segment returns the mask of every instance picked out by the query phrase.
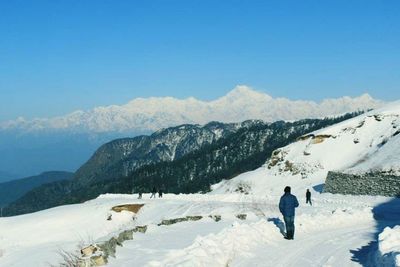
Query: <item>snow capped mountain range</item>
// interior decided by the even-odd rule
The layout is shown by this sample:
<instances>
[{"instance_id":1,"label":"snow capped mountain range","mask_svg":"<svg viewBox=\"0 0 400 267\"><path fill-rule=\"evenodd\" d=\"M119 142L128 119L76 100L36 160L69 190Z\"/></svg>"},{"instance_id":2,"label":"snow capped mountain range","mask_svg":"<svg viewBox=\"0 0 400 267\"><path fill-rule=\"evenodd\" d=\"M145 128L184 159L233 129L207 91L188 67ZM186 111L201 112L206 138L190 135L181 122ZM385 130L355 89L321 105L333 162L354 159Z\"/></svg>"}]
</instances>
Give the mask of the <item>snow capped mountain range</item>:
<instances>
[{"instance_id":1,"label":"snow capped mountain range","mask_svg":"<svg viewBox=\"0 0 400 267\"><path fill-rule=\"evenodd\" d=\"M107 132L148 132L168 127L187 123L196 124L204 124L211 121L230 122L238 122L250 119L258 119L266 121L289 120L296 120L306 118L315 118L380 107L384 102L376 100L367 94L354 98L346 97L335 99L326 99L319 103L300 100L293 101L285 98L274 98L264 93L256 91L244 85L239 85L223 97L209 102L198 100L194 98L180 99L168 97L137 98L124 105L115 105L100 107L87 111L76 111L61 117L47 118L38 118L31 120L27 120L21 117L15 120L0 123L0 130L11 130L38 131L48 130L53 131L66 130L76 132L102 133Z\"/></svg>"}]
</instances>

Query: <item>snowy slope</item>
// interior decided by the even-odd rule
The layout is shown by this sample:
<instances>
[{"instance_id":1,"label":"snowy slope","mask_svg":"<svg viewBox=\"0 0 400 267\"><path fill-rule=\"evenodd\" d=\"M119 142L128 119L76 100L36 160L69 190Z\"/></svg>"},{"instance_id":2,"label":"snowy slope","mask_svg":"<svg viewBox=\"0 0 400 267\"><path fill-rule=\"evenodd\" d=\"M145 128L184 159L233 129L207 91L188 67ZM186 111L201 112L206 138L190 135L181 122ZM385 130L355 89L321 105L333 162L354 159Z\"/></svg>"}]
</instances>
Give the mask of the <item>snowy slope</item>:
<instances>
[{"instance_id":1,"label":"snowy slope","mask_svg":"<svg viewBox=\"0 0 400 267\"><path fill-rule=\"evenodd\" d=\"M392 173L396 175L400 175L400 155L399 151L400 145L400 129L395 132L396 136L388 139L384 145L374 153L370 155L364 160L348 170L348 172L357 173L363 173L371 171L381 171L388 172Z\"/></svg>"},{"instance_id":2,"label":"snowy slope","mask_svg":"<svg viewBox=\"0 0 400 267\"><path fill-rule=\"evenodd\" d=\"M300 100L293 101L285 98L273 98L267 94L255 91L246 86L238 86L226 95L213 101L202 101L194 98L182 99L167 97L137 98L124 105L117 105L98 107L88 111L76 111L61 117L47 118L40 118L29 120L22 118L15 120L0 123L0 130L18 130L31 131L66 130L74 132L102 133L107 132L146 132L153 131L163 128L187 123L196 124L204 124L210 121L231 122L237 122L252 119L260 119L265 121L292 120L321 117L360 110L364 110L381 106L383 102L372 98L367 94L355 98L345 97L334 99L326 99L319 103Z\"/></svg>"},{"instance_id":3,"label":"snowy slope","mask_svg":"<svg viewBox=\"0 0 400 267\"><path fill-rule=\"evenodd\" d=\"M325 183L327 171L338 171L356 173L363 173L371 171L385 171L395 174L400 173L399 149L400 151L400 100L381 108L324 129L314 132L302 137L297 141L273 152L270 160L261 168L252 172L243 174L229 181L223 182L214 186L214 193L232 192L244 184L251 187L252 193L256 195L271 194L280 194L282 190L281 186L286 183L301 191L308 187L315 187L318 192L318 185Z\"/></svg>"},{"instance_id":4,"label":"snowy slope","mask_svg":"<svg viewBox=\"0 0 400 267\"><path fill-rule=\"evenodd\" d=\"M274 157L280 160L275 166L274 159L267 163L272 173L279 173L287 171L293 174L303 173L305 176L319 170L345 170L349 168L356 170L358 166L363 163L364 169L369 169L371 164L376 158L380 158L381 163L384 161L385 155L396 155L395 151L399 148L398 134L400 130L400 102L396 102L385 107L338 124L315 132L302 138L303 139L280 150ZM400 167L400 161L397 165L393 166L397 171ZM379 167L379 163L375 162L375 167ZM392 163L396 162L396 159L391 159Z\"/></svg>"}]
</instances>

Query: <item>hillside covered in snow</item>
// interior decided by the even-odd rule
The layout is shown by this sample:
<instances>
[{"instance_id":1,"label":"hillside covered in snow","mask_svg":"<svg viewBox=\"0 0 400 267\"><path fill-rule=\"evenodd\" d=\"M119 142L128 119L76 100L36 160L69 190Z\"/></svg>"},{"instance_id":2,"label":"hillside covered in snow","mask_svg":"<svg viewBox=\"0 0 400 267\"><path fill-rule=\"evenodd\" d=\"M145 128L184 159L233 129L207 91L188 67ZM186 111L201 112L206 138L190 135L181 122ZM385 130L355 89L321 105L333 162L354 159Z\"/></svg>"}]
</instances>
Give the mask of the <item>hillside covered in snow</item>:
<instances>
[{"instance_id":1,"label":"hillside covered in snow","mask_svg":"<svg viewBox=\"0 0 400 267\"><path fill-rule=\"evenodd\" d=\"M239 176L230 181L223 182L215 186L216 192L231 191L236 189L240 183L245 183L257 194L262 194L263 190L268 192L275 191L275 184L281 184L283 180L289 185L293 184L300 190L309 187L314 187L317 191L322 189L329 171L356 174L361 174L373 172L395 175L399 175L400 165L398 153L400 146L400 102L394 102L383 107L337 124L299 137L296 142L276 150L272 154L271 159L261 168L251 173L247 173Z\"/></svg>"}]
</instances>

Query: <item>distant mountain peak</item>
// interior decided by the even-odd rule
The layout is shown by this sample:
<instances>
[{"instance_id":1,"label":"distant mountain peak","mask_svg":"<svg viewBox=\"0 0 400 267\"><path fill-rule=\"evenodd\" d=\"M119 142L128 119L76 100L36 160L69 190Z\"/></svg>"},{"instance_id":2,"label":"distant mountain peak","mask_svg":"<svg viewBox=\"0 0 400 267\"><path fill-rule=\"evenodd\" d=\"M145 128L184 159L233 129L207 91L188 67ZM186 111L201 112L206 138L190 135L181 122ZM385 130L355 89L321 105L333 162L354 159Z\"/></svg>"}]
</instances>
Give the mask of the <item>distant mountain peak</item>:
<instances>
[{"instance_id":1,"label":"distant mountain peak","mask_svg":"<svg viewBox=\"0 0 400 267\"><path fill-rule=\"evenodd\" d=\"M374 101L374 99L370 94L366 93L365 93L361 95L360 96L355 98L356 99L359 101L361 101L367 103L373 101Z\"/></svg>"},{"instance_id":2,"label":"distant mountain peak","mask_svg":"<svg viewBox=\"0 0 400 267\"><path fill-rule=\"evenodd\" d=\"M257 91L245 85L238 85L225 96L228 97L246 97L263 96L263 97L267 96L271 98L271 97L264 93L260 92Z\"/></svg>"},{"instance_id":3,"label":"distant mountain peak","mask_svg":"<svg viewBox=\"0 0 400 267\"><path fill-rule=\"evenodd\" d=\"M248 101L253 101L261 99L265 101L269 101L273 99L272 97L265 93L257 91L245 85L238 85L224 96L214 101L215 102L222 102L227 101L232 102L232 101L236 102L239 101L243 102Z\"/></svg>"}]
</instances>

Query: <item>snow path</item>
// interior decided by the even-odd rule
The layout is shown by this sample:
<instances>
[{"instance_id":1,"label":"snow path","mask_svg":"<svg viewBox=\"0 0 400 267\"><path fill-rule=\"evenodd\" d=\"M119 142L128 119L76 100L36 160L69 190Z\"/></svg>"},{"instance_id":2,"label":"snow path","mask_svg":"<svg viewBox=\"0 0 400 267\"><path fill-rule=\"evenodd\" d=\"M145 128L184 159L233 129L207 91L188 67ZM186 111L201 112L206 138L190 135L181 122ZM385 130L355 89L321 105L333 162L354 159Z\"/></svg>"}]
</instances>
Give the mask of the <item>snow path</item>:
<instances>
[{"instance_id":1,"label":"snow path","mask_svg":"<svg viewBox=\"0 0 400 267\"><path fill-rule=\"evenodd\" d=\"M357 249L373 240L373 231L370 224L366 224L355 230L346 228L331 230L326 232L320 231L307 235L301 234L297 236L295 240L291 241L283 239L272 246L269 244L259 246L252 252L258 256L249 258L243 257L236 258L230 266L280 266L284 267L297 266L361 266L360 264L352 260L352 254L349 248Z\"/></svg>"}]
</instances>

